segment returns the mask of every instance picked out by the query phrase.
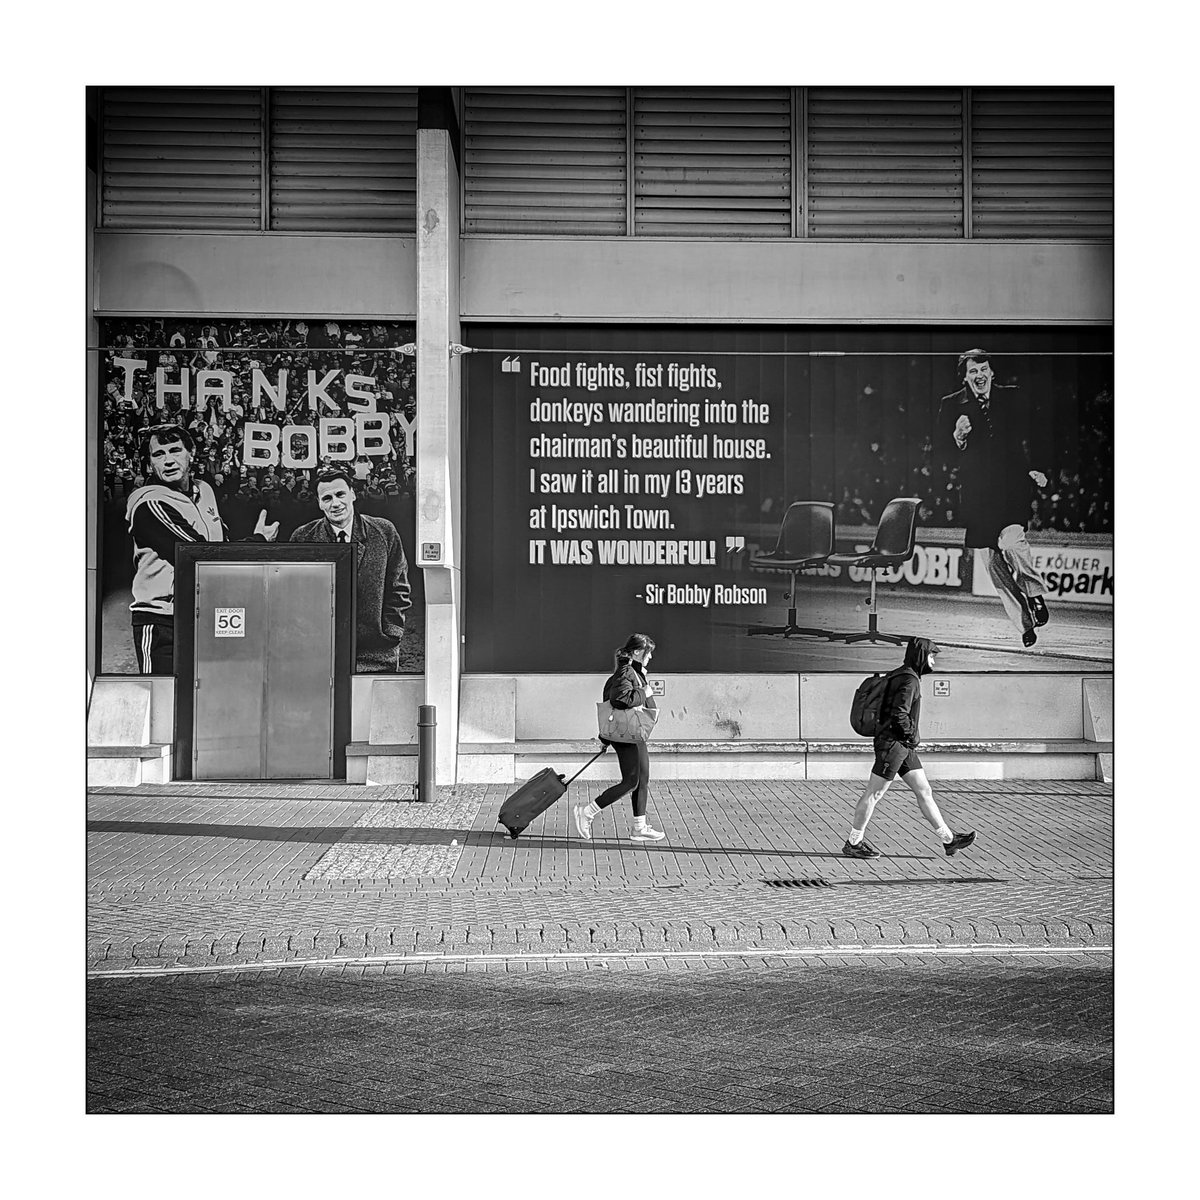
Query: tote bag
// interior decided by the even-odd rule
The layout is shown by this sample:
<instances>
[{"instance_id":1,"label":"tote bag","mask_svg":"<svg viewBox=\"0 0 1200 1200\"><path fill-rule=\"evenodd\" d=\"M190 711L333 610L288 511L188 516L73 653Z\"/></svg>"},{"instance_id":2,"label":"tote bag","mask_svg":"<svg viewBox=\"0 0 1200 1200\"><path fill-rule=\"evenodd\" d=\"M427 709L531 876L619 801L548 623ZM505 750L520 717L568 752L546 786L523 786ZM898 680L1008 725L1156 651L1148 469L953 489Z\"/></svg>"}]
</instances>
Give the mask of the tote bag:
<instances>
[{"instance_id":1,"label":"tote bag","mask_svg":"<svg viewBox=\"0 0 1200 1200\"><path fill-rule=\"evenodd\" d=\"M629 709L614 709L610 701L597 702L598 731L601 738L614 742L648 742L658 717L658 710L641 707Z\"/></svg>"}]
</instances>

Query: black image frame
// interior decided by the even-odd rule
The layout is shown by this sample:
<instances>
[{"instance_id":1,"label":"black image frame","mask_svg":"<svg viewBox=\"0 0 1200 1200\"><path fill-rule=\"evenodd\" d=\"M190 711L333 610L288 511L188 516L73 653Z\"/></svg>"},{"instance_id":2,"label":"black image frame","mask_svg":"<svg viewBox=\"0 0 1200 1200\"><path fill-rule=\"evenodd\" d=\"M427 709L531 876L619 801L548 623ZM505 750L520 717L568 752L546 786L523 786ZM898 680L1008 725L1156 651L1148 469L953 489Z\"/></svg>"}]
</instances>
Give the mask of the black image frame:
<instances>
[{"instance_id":1,"label":"black image frame","mask_svg":"<svg viewBox=\"0 0 1200 1200\"><path fill-rule=\"evenodd\" d=\"M328 562L334 563L334 633L333 780L346 779L346 749L351 733L351 690L355 664L356 549L353 543L179 543L175 552L175 731L173 777L177 780L192 780L191 762L195 679L195 591L197 562L249 563Z\"/></svg>"}]
</instances>

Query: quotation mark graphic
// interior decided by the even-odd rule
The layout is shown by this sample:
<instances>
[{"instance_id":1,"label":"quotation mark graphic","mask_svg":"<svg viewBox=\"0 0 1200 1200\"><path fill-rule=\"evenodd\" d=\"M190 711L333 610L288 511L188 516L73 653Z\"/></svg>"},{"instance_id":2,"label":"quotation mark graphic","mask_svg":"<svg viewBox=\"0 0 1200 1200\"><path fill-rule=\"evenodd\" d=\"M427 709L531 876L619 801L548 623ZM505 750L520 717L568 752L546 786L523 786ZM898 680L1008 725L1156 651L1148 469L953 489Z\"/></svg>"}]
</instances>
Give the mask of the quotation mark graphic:
<instances>
[{"instance_id":1,"label":"quotation mark graphic","mask_svg":"<svg viewBox=\"0 0 1200 1200\"><path fill-rule=\"evenodd\" d=\"M725 539L725 547L726 551L731 552L741 551L745 549L745 536L727 536Z\"/></svg>"},{"instance_id":2,"label":"quotation mark graphic","mask_svg":"<svg viewBox=\"0 0 1200 1200\"><path fill-rule=\"evenodd\" d=\"M503 359L501 365L502 372L507 373L520 373L520 358L517 356L510 356Z\"/></svg>"}]
</instances>

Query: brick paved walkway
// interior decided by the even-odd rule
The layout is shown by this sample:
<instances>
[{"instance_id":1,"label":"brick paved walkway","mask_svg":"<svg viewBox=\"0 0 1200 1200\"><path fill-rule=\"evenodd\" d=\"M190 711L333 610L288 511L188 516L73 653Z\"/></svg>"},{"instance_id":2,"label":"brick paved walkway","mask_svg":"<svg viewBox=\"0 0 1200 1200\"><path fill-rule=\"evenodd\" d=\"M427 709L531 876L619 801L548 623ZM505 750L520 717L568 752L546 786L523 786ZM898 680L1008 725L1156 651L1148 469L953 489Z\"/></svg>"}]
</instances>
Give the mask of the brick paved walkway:
<instances>
[{"instance_id":1,"label":"brick paved walkway","mask_svg":"<svg viewBox=\"0 0 1200 1200\"><path fill-rule=\"evenodd\" d=\"M453 975L397 976L383 966L336 970L202 972L162 977L97 976L88 982L88 1112L747 1113L1112 1113L1112 981L1106 960L1083 953L1034 961L1000 957L915 963L887 958L858 959L846 970L820 958L778 960L756 969L681 962L665 973L614 963L560 964L560 973L513 972L511 964L476 959ZM529 1147L529 1162L545 1163L545 1147Z\"/></svg>"},{"instance_id":2,"label":"brick paved walkway","mask_svg":"<svg viewBox=\"0 0 1200 1200\"><path fill-rule=\"evenodd\" d=\"M651 847L624 841L629 810L618 804L595 823L590 844L570 833L568 803L560 802L514 843L494 819L509 787L473 785L443 790L435 804L412 804L410 788L253 784L179 784L92 790L88 810L88 967L95 972L340 963L390 970L466 969L474 965L522 970L592 969L602 962L667 971L690 962L773 961L817 955L922 954L1048 952L1105 954L1112 941L1112 785L1069 781L947 781L936 790L943 813L954 827L978 830L977 846L947 860L906 791L888 795L871 824L871 840L886 856L870 864L840 857L858 782L656 783L650 813L669 839ZM601 786L580 781L572 789L573 800L592 798Z\"/></svg>"}]
</instances>

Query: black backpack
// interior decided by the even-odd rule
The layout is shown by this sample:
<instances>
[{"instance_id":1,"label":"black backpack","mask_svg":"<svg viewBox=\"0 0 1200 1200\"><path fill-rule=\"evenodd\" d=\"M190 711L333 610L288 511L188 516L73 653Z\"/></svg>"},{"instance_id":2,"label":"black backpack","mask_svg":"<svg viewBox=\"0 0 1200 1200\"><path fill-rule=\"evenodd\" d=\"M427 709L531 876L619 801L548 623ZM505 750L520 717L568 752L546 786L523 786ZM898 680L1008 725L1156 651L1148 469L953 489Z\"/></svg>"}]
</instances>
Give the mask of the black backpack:
<instances>
[{"instance_id":1,"label":"black backpack","mask_svg":"<svg viewBox=\"0 0 1200 1200\"><path fill-rule=\"evenodd\" d=\"M872 737L883 731L886 718L884 707L888 688L894 673L882 674L873 674L862 681L855 692L850 709L850 724L855 733L865 737Z\"/></svg>"}]
</instances>

